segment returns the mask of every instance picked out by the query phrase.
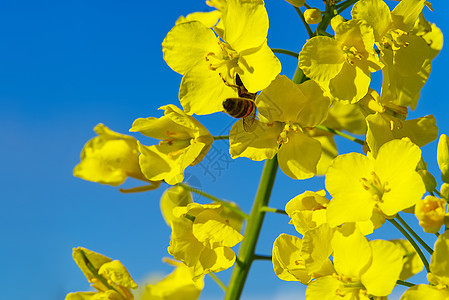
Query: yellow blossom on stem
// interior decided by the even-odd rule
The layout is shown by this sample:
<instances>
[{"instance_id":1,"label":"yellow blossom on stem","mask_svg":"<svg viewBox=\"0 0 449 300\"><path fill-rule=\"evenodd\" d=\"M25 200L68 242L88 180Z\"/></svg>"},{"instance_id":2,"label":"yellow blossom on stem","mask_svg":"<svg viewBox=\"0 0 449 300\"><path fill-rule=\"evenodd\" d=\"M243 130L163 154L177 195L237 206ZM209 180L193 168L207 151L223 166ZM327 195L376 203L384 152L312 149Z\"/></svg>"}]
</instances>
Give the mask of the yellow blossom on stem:
<instances>
[{"instance_id":1,"label":"yellow blossom on stem","mask_svg":"<svg viewBox=\"0 0 449 300\"><path fill-rule=\"evenodd\" d=\"M362 20L350 20L345 22L341 20L338 22L332 22L333 28L335 32L335 38L323 36L316 36L307 41L299 55L299 62L298 66L304 73L308 77L316 81L325 92L326 96L344 103L354 103L360 100L368 92L368 88L371 80L370 73L381 69L383 66L374 50L374 37L373 30L369 24ZM342 18L338 16L333 19L339 19Z\"/></svg>"},{"instance_id":2,"label":"yellow blossom on stem","mask_svg":"<svg viewBox=\"0 0 449 300\"><path fill-rule=\"evenodd\" d=\"M280 71L281 67L280 63L268 46L266 40L268 29L268 16L262 0L252 1L227 0L227 7L222 13L222 28L214 28L218 35L218 38L213 30L199 21L193 21L178 24L168 33L162 44L163 48L164 59L173 70L183 75L179 96L182 105L187 114L209 114L223 110L222 102L227 98L237 97L237 93L235 89L237 73L249 92L255 93L267 87Z\"/></svg>"},{"instance_id":3,"label":"yellow blossom on stem","mask_svg":"<svg viewBox=\"0 0 449 300\"><path fill-rule=\"evenodd\" d=\"M308 284L305 300L314 299L370 299L370 297L383 297L389 295L396 284L403 265L402 256L402 252L399 247L392 242L381 240L368 241L361 233L357 231L355 226L349 224L336 230L332 239L333 255L333 263L336 271L333 275L318 278Z\"/></svg>"},{"instance_id":4,"label":"yellow blossom on stem","mask_svg":"<svg viewBox=\"0 0 449 300\"><path fill-rule=\"evenodd\" d=\"M189 267L190 267L194 275L192 280L196 280L205 274L212 272L217 272L227 269L233 265L236 258L234 253L231 248L241 241L243 237L236 228L232 226L225 213L221 204L207 204L203 205L195 203L191 203L184 207L177 207L173 209L173 214L176 218L171 222L172 234L170 244L168 251L176 259L181 261Z\"/></svg>"},{"instance_id":5,"label":"yellow blossom on stem","mask_svg":"<svg viewBox=\"0 0 449 300\"><path fill-rule=\"evenodd\" d=\"M139 164L139 154L137 140L133 137L126 135L117 133L111 130L103 124L98 124L93 130L99 135L87 142L81 153L81 162L74 168L73 172L74 176L87 180L115 186L122 184L128 177L132 177L138 179L149 182L142 173Z\"/></svg>"},{"instance_id":6,"label":"yellow blossom on stem","mask_svg":"<svg viewBox=\"0 0 449 300\"><path fill-rule=\"evenodd\" d=\"M230 147L231 158L242 157L247 157L253 160L271 159L277 153L280 168L285 174L295 179L303 179L313 177L316 173L316 167L321 155L321 146L318 141L309 136L308 130L319 124L326 118L330 102L329 98L325 97L317 84L310 80L300 84L296 84L283 75L277 77L256 99L256 104L259 111L259 120L256 129L252 132L244 132L241 120L236 122L229 133Z\"/></svg>"},{"instance_id":7,"label":"yellow blossom on stem","mask_svg":"<svg viewBox=\"0 0 449 300\"><path fill-rule=\"evenodd\" d=\"M161 140L158 145L148 146L139 144L139 149L140 153L139 160L143 175L150 180L162 180L172 185L181 182L184 178L184 171L187 166L197 164L202 160L209 150L214 139L212 135L194 118L188 115L174 105L167 105L160 108L164 110L164 116L160 118L142 118L135 120L130 131L134 132L138 132L150 137Z\"/></svg>"},{"instance_id":8,"label":"yellow blossom on stem","mask_svg":"<svg viewBox=\"0 0 449 300\"><path fill-rule=\"evenodd\" d=\"M125 267L117 260L113 260L100 254L81 247L73 248L73 257L75 261L88 280L97 291L98 292L82 292L70 293L66 296L65 300L99 300L103 299L108 300L131 300L135 299L130 289L137 289L137 285L131 277Z\"/></svg>"},{"instance_id":9,"label":"yellow blossom on stem","mask_svg":"<svg viewBox=\"0 0 449 300\"><path fill-rule=\"evenodd\" d=\"M356 153L351 153L338 156L329 168L327 173L325 182L326 188L333 197L327 209L327 222L333 227L348 222L366 221L372 218L374 210L389 218L393 218L398 212L414 205L421 198L425 191L425 187L420 175L416 172L416 168L421 158L421 152L420 148L406 139L402 140L393 140L384 144L380 149L376 158Z\"/></svg>"},{"instance_id":10,"label":"yellow blossom on stem","mask_svg":"<svg viewBox=\"0 0 449 300\"><path fill-rule=\"evenodd\" d=\"M204 286L204 281L202 277L194 282L192 270L180 262L165 258L164 261L175 267L175 270L156 284L149 284L145 286L145 290L139 300L193 300L198 299Z\"/></svg>"}]
</instances>

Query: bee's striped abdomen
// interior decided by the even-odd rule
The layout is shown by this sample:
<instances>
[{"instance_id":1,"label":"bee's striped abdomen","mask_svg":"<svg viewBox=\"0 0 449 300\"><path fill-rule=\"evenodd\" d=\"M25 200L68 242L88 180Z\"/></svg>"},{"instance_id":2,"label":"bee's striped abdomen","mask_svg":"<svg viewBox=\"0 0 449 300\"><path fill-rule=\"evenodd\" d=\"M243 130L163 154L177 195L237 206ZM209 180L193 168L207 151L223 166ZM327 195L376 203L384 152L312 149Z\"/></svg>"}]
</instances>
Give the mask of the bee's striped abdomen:
<instances>
[{"instance_id":1,"label":"bee's striped abdomen","mask_svg":"<svg viewBox=\"0 0 449 300\"><path fill-rule=\"evenodd\" d=\"M231 116L235 118L242 118L246 117L251 114L251 113L255 108L255 104L253 101L243 98L227 98L223 103L224 110Z\"/></svg>"}]
</instances>

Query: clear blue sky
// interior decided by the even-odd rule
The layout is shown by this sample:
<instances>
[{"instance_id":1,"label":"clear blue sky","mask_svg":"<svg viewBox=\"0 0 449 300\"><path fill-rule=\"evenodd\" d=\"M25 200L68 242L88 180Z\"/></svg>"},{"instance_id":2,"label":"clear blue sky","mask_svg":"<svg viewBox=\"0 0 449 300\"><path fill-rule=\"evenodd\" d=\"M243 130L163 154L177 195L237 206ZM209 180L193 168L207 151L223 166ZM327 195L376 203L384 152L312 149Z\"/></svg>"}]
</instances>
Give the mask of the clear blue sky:
<instances>
[{"instance_id":1,"label":"clear blue sky","mask_svg":"<svg viewBox=\"0 0 449 300\"><path fill-rule=\"evenodd\" d=\"M0 125L2 129L0 153L2 160L0 195L1 273L2 299L63 299L68 292L88 290L88 283L71 258L71 248L82 246L122 261L137 282L152 273L168 273L171 269L160 261L167 253L170 231L160 216L159 199L165 187L156 191L139 194L121 194L113 187L87 182L72 176L72 169L79 161L79 155L84 143L94 136L93 127L100 122L121 133L126 133L135 118L161 115L156 108L169 103L179 105L177 94L181 76L171 71L162 59L161 42L178 17L194 11L211 10L201 1L24 1L4 1L0 2ZM219 197L236 201L244 210L249 211L257 186L263 163L241 159L222 164L223 171L212 170L213 176L204 173L204 168L213 163L205 159L202 165L186 170L201 188ZM444 49L434 61L430 80L423 90L417 111L410 114L415 117L433 113L436 117L441 133L449 133L447 84L448 50ZM305 31L293 8L284 1L272 0L266 4L270 19L269 46L299 51L306 40ZM261 261L254 264L243 298L274 299L283 293L301 299L304 289L300 284L283 282L274 275L270 261ZM322 179L294 181L279 172L270 206L283 208L287 201L303 191L323 188ZM272 242L282 232L295 233L286 216L269 214L256 252L270 255ZM198 118L215 136L229 130L232 119L223 114ZM435 13L426 13L428 19L436 23L445 34L449 32L446 13L449 7L446 1L433 1ZM222 293L211 280L207 279L203 299L221 298ZM282 73L291 77L297 64L294 58L278 55L283 65ZM431 170L436 170L436 142L425 147L425 156ZM227 155L227 142L218 141L213 147L217 155ZM360 150L344 142L343 152ZM400 236L389 226L383 230L391 236ZM309 0L309 4L321 5L322 1ZM222 277L226 281L230 273L224 271ZM136 135L144 144L145 138Z\"/></svg>"}]
</instances>

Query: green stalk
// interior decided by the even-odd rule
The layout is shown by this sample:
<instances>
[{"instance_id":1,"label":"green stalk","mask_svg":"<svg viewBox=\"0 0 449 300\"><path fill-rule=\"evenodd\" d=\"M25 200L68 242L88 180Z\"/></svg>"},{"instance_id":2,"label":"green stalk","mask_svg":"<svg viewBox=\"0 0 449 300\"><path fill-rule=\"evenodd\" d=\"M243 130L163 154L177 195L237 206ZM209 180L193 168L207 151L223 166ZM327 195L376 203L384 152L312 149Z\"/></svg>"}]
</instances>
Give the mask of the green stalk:
<instances>
[{"instance_id":1,"label":"green stalk","mask_svg":"<svg viewBox=\"0 0 449 300\"><path fill-rule=\"evenodd\" d=\"M430 271L429 263L428 262L422 251L417 244L410 235L396 220L392 219L386 219L395 226L407 239L412 245L420 257L426 269L427 273L431 272Z\"/></svg>"},{"instance_id":2,"label":"green stalk","mask_svg":"<svg viewBox=\"0 0 449 300\"><path fill-rule=\"evenodd\" d=\"M242 242L228 287L224 300L235 300L239 299L251 266L255 256L255 249L262 225L264 219L265 213L261 208L267 206L271 193L273 187L278 166L277 156L269 160L266 160L262 174L259 186L247 224L245 231L244 238Z\"/></svg>"},{"instance_id":3,"label":"green stalk","mask_svg":"<svg viewBox=\"0 0 449 300\"><path fill-rule=\"evenodd\" d=\"M270 208L272 207L264 206L266 207L261 207L260 210L266 212L276 213L283 214L287 214L284 210L275 208Z\"/></svg>"},{"instance_id":4,"label":"green stalk","mask_svg":"<svg viewBox=\"0 0 449 300\"><path fill-rule=\"evenodd\" d=\"M410 287L415 286L415 284L407 282L408 281L398 280L397 280L396 284L405 286Z\"/></svg>"},{"instance_id":5,"label":"green stalk","mask_svg":"<svg viewBox=\"0 0 449 300\"><path fill-rule=\"evenodd\" d=\"M189 191L197 194L207 198L215 202L220 203L225 207L229 209L245 219L248 219L249 216L238 208L235 204L232 203L218 198L212 195L195 188L192 187L184 183L178 183L175 185L180 186Z\"/></svg>"},{"instance_id":6,"label":"green stalk","mask_svg":"<svg viewBox=\"0 0 449 300\"><path fill-rule=\"evenodd\" d=\"M433 253L433 249L426 244L420 237L402 218L398 213L396 216L396 218L409 233L419 242L428 253L432 255Z\"/></svg>"},{"instance_id":7,"label":"green stalk","mask_svg":"<svg viewBox=\"0 0 449 300\"><path fill-rule=\"evenodd\" d=\"M228 140L229 138L229 136L225 135L227 136L213 136L214 140Z\"/></svg>"},{"instance_id":8,"label":"green stalk","mask_svg":"<svg viewBox=\"0 0 449 300\"><path fill-rule=\"evenodd\" d=\"M364 141L354 137L341 131L333 129L323 125L319 125L315 127L321 130L329 132L335 134L352 141L357 143L363 146L365 143Z\"/></svg>"},{"instance_id":9,"label":"green stalk","mask_svg":"<svg viewBox=\"0 0 449 300\"><path fill-rule=\"evenodd\" d=\"M340 3L337 5L336 6L338 14L342 14L340 13L342 12L353 4L359 1L357 0L350 0Z\"/></svg>"},{"instance_id":10,"label":"green stalk","mask_svg":"<svg viewBox=\"0 0 449 300\"><path fill-rule=\"evenodd\" d=\"M271 48L271 50L275 53L285 54L293 57L298 58L299 54L295 52L289 50L277 48Z\"/></svg>"}]
</instances>

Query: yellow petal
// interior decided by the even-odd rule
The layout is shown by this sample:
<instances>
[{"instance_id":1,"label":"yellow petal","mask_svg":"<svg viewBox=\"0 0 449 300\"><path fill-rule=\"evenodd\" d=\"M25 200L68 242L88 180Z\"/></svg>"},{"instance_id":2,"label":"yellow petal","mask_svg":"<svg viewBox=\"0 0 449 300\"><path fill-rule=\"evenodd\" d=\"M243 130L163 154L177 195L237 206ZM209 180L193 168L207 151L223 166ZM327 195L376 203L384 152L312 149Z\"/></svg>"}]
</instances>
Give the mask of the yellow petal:
<instances>
[{"instance_id":1,"label":"yellow petal","mask_svg":"<svg viewBox=\"0 0 449 300\"><path fill-rule=\"evenodd\" d=\"M107 279L115 284L125 288L132 289L137 289L137 285L131 277L127 270L119 260L113 260L115 261L108 262L102 265L98 271L99 275L101 275Z\"/></svg>"},{"instance_id":2,"label":"yellow petal","mask_svg":"<svg viewBox=\"0 0 449 300\"><path fill-rule=\"evenodd\" d=\"M90 282L94 276L91 270L87 266L88 262L92 265L94 269L98 271L103 264L107 263L112 261L112 259L100 254L82 247L73 248L72 256L74 260L83 273Z\"/></svg>"},{"instance_id":3,"label":"yellow petal","mask_svg":"<svg viewBox=\"0 0 449 300\"><path fill-rule=\"evenodd\" d=\"M250 92L257 92L266 88L275 78L281 72L281 64L268 45L265 42L256 48L240 52L240 54L238 63L241 70L238 73L244 85L248 90Z\"/></svg>"},{"instance_id":4,"label":"yellow petal","mask_svg":"<svg viewBox=\"0 0 449 300\"><path fill-rule=\"evenodd\" d=\"M322 151L320 159L317 165L317 174L315 175L325 175L331 163L331 162L338 154L337 146L333 137L331 136L316 136L313 138L317 140L320 142Z\"/></svg>"},{"instance_id":5,"label":"yellow petal","mask_svg":"<svg viewBox=\"0 0 449 300\"><path fill-rule=\"evenodd\" d=\"M162 43L164 60L174 71L184 75L193 66L200 64L207 66L205 56L208 53L221 53L217 38L211 29L199 21L190 21L192 22L182 23L174 26L169 32Z\"/></svg>"},{"instance_id":6,"label":"yellow petal","mask_svg":"<svg viewBox=\"0 0 449 300\"><path fill-rule=\"evenodd\" d=\"M391 216L400 211L414 205L421 198L425 191L425 186L420 176L415 170L417 165L421 158L421 152L420 148L409 141L403 140L392 140L381 147L378 154L375 166L375 172L379 177L383 184L387 184L388 190L383 193L382 200L377 205L386 216Z\"/></svg>"},{"instance_id":7,"label":"yellow petal","mask_svg":"<svg viewBox=\"0 0 449 300\"><path fill-rule=\"evenodd\" d=\"M192 232L192 222L184 218L173 220L172 225L172 233L170 243L170 245L167 250L169 254L173 255L174 258L183 262L189 267L193 267L197 264L201 254L205 246L195 238Z\"/></svg>"},{"instance_id":8,"label":"yellow petal","mask_svg":"<svg viewBox=\"0 0 449 300\"><path fill-rule=\"evenodd\" d=\"M180 206L187 206L188 204L193 202L192 199L191 193L180 186L176 186L169 188L165 191L160 200L160 206L163 218L167 224L171 226L172 221L175 217L173 214L173 208Z\"/></svg>"},{"instance_id":9,"label":"yellow petal","mask_svg":"<svg viewBox=\"0 0 449 300\"><path fill-rule=\"evenodd\" d=\"M193 275L191 269L181 263L173 261L176 269L156 284L146 284L145 291L142 296L137 299L142 300L171 299L188 300L197 300L204 286L204 280L201 278L195 281L192 280Z\"/></svg>"},{"instance_id":10,"label":"yellow petal","mask_svg":"<svg viewBox=\"0 0 449 300\"><path fill-rule=\"evenodd\" d=\"M392 19L389 7L384 1L380 0L362 0L353 5L352 9L351 14L354 19L363 19L373 28L376 41L380 42L382 37L389 29L392 24Z\"/></svg>"},{"instance_id":11,"label":"yellow petal","mask_svg":"<svg viewBox=\"0 0 449 300\"><path fill-rule=\"evenodd\" d=\"M344 226L335 231L332 241L334 264L336 270L339 274L359 279L361 275L366 269L366 267L370 264L372 257L372 249L369 244L367 239L356 229L354 223L342 225Z\"/></svg>"},{"instance_id":12,"label":"yellow petal","mask_svg":"<svg viewBox=\"0 0 449 300\"><path fill-rule=\"evenodd\" d=\"M306 268L300 250L302 246L302 241L297 237L285 234L281 234L276 239L273 245L272 257L274 272L281 280L290 281L298 281L304 284L308 284L312 277Z\"/></svg>"},{"instance_id":13,"label":"yellow petal","mask_svg":"<svg viewBox=\"0 0 449 300\"><path fill-rule=\"evenodd\" d=\"M242 157L246 157L252 160L260 161L261 160L273 158L277 152L279 147L277 140L279 135L282 130L281 123L277 122L270 124L263 123L256 120L257 128L251 132L246 132L243 127L243 122L239 119L233 126L229 134L230 150L230 154L232 158Z\"/></svg>"},{"instance_id":14,"label":"yellow petal","mask_svg":"<svg viewBox=\"0 0 449 300\"><path fill-rule=\"evenodd\" d=\"M268 30L268 16L263 1L259 0L253 1L249 1L227 0L227 10L223 14L222 18L225 30L224 40L231 45L232 48L238 52L248 49L259 47L263 43L265 42Z\"/></svg>"},{"instance_id":15,"label":"yellow petal","mask_svg":"<svg viewBox=\"0 0 449 300\"><path fill-rule=\"evenodd\" d=\"M371 193L364 188L362 184L362 178L369 179L374 168L374 161L358 153L349 153L337 157L330 166L327 172L325 182L326 188L333 198L330 203L327 209L327 218L330 226L334 227L344 222L349 222L366 221L370 219L373 213L375 202Z\"/></svg>"},{"instance_id":16,"label":"yellow petal","mask_svg":"<svg viewBox=\"0 0 449 300\"><path fill-rule=\"evenodd\" d=\"M331 241L334 233L334 229L332 229L325 223L316 228L309 230L305 233L303 237L302 242L301 254L304 259L304 262L309 274L319 274L324 265L329 264L329 256L332 254L333 250L331 245ZM329 275L331 274L320 274L322 276Z\"/></svg>"},{"instance_id":17,"label":"yellow petal","mask_svg":"<svg viewBox=\"0 0 449 300\"><path fill-rule=\"evenodd\" d=\"M227 221L216 212L212 210L205 210L197 215L193 224L192 232L196 238L210 248L225 247L233 247L243 239L243 237L239 232L229 225L229 221Z\"/></svg>"},{"instance_id":18,"label":"yellow petal","mask_svg":"<svg viewBox=\"0 0 449 300\"><path fill-rule=\"evenodd\" d=\"M184 110L187 114L192 114L203 115L218 112L223 110L223 101L228 98L236 97L236 91L231 87L225 84L220 76L219 72L209 69L207 65L197 64L186 72L181 82L179 93L179 98Z\"/></svg>"},{"instance_id":19,"label":"yellow petal","mask_svg":"<svg viewBox=\"0 0 449 300\"><path fill-rule=\"evenodd\" d=\"M440 289L434 286L433 286L421 284L420 285L416 285L411 287L402 295L401 300L420 300L425 299L440 300L444 300L449 299L449 290L445 289Z\"/></svg>"},{"instance_id":20,"label":"yellow petal","mask_svg":"<svg viewBox=\"0 0 449 300\"><path fill-rule=\"evenodd\" d=\"M278 152L278 158L279 166L286 175L294 179L306 179L312 177L316 174L316 166L321 156L321 144L316 140L301 133L290 132L288 136L288 142L283 144L282 145Z\"/></svg>"},{"instance_id":21,"label":"yellow petal","mask_svg":"<svg viewBox=\"0 0 449 300\"><path fill-rule=\"evenodd\" d=\"M421 13L426 1L424 0L403 0L392 10L392 15L395 28L398 28L406 32L410 31L412 29L415 22L418 18L419 14Z\"/></svg>"},{"instance_id":22,"label":"yellow petal","mask_svg":"<svg viewBox=\"0 0 449 300\"><path fill-rule=\"evenodd\" d=\"M444 233L439 236L435 244L434 248L434 252L431 257L430 264L430 271L433 275L433 276L437 277L440 282L446 285L449 285L449 266L448 262L449 252L449 231L445 231Z\"/></svg>"},{"instance_id":23,"label":"yellow petal","mask_svg":"<svg viewBox=\"0 0 449 300\"><path fill-rule=\"evenodd\" d=\"M202 23L207 27L212 27L217 24L218 20L221 18L221 11L217 10L212 10L214 11L206 12L196 12L189 14L185 17L182 16L178 18L178 19L175 24L177 25L181 23L184 23L192 21L198 21Z\"/></svg>"},{"instance_id":24,"label":"yellow petal","mask_svg":"<svg viewBox=\"0 0 449 300\"><path fill-rule=\"evenodd\" d=\"M403 254L400 248L392 242L383 240L376 240L368 242L372 250L372 259L371 264L367 270L361 275L361 280L367 291L367 293L377 296L386 296L390 294L395 286L401 272L403 265Z\"/></svg>"},{"instance_id":25,"label":"yellow petal","mask_svg":"<svg viewBox=\"0 0 449 300\"><path fill-rule=\"evenodd\" d=\"M346 104L350 104L355 103L361 99L367 94L369 85L371 81L370 72L361 68L356 67L352 66L348 63L344 63L340 71L334 78L329 81L328 86L324 86L328 92L330 97L336 100Z\"/></svg>"},{"instance_id":26,"label":"yellow petal","mask_svg":"<svg viewBox=\"0 0 449 300\"><path fill-rule=\"evenodd\" d=\"M322 36L316 36L307 41L299 55L298 67L303 70L304 74L308 77L320 83L323 82L327 82L338 74L341 70L345 61L343 53L337 41L331 38Z\"/></svg>"}]
</instances>

